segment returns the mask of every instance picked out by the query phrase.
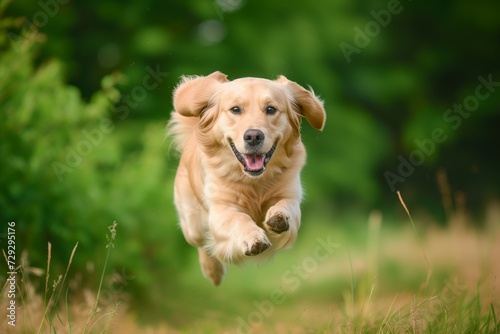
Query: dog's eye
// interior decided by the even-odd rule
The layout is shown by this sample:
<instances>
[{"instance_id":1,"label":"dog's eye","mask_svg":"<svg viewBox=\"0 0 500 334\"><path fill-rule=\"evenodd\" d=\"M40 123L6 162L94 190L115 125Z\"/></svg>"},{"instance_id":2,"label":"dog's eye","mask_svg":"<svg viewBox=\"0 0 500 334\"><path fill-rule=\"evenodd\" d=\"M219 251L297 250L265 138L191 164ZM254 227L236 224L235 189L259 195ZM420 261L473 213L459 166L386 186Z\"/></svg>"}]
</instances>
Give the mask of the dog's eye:
<instances>
[{"instance_id":1,"label":"dog's eye","mask_svg":"<svg viewBox=\"0 0 500 334\"><path fill-rule=\"evenodd\" d=\"M230 109L230 110L233 114L237 115L241 114L241 108L239 106L235 106Z\"/></svg>"},{"instance_id":2,"label":"dog's eye","mask_svg":"<svg viewBox=\"0 0 500 334\"><path fill-rule=\"evenodd\" d=\"M276 108L275 108L271 106L267 106L266 109L266 114L269 115L273 115L277 112Z\"/></svg>"}]
</instances>

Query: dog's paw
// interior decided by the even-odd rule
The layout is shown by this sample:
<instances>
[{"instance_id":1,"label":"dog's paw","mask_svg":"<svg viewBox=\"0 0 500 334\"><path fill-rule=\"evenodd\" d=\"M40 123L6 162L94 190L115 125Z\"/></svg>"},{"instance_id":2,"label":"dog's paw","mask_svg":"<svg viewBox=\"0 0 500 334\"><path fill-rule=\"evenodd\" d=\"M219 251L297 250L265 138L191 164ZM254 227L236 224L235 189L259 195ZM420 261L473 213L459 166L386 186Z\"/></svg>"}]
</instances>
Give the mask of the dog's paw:
<instances>
[{"instance_id":1,"label":"dog's paw","mask_svg":"<svg viewBox=\"0 0 500 334\"><path fill-rule=\"evenodd\" d=\"M204 249L199 249L199 257L200 263L204 276L210 279L215 286L220 285L225 273L225 266L218 259L207 254Z\"/></svg>"},{"instance_id":2,"label":"dog's paw","mask_svg":"<svg viewBox=\"0 0 500 334\"><path fill-rule=\"evenodd\" d=\"M254 256L259 254L266 250L270 245L270 243L259 241L254 242L251 246L247 247L246 252L245 250L245 255L250 256Z\"/></svg>"},{"instance_id":3,"label":"dog's paw","mask_svg":"<svg viewBox=\"0 0 500 334\"><path fill-rule=\"evenodd\" d=\"M272 245L271 244L268 239L262 231L263 235L252 238L244 242L244 247L245 251L244 252L246 256L254 256L259 254L263 252L268 248Z\"/></svg>"},{"instance_id":4,"label":"dog's paw","mask_svg":"<svg viewBox=\"0 0 500 334\"><path fill-rule=\"evenodd\" d=\"M286 216L281 213L277 213L266 221L266 228L276 233L280 234L288 230L289 228L289 217Z\"/></svg>"}]
</instances>

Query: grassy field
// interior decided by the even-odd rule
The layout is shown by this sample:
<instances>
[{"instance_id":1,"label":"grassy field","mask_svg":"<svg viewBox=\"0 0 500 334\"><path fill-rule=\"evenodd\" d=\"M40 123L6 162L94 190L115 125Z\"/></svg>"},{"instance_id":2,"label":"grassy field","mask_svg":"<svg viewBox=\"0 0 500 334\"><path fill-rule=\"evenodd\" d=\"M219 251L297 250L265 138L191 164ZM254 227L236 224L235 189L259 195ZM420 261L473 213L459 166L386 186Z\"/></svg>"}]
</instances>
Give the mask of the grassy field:
<instances>
[{"instance_id":1,"label":"grassy field","mask_svg":"<svg viewBox=\"0 0 500 334\"><path fill-rule=\"evenodd\" d=\"M9 326L3 319L0 328L1 333L500 333L500 323L497 315L500 308L500 288L498 279L500 272L500 234L498 209L493 208L480 230L469 228L463 224L455 223L445 230L425 221L415 221L415 231L408 218L388 224L379 212L373 212L365 221L344 219L334 222L318 222L304 226L296 245L265 264L248 264L241 267L230 267L225 280L220 287L215 288L201 275L194 248L188 269L180 273L181 285L175 287L167 300L163 300L161 310L150 310L157 322L142 324L136 316L127 311L129 304L139 301L127 301L126 293L120 296L121 304L106 303L101 290L83 291L76 296L66 297L66 285L77 290L71 277L50 277L50 281L46 281L44 275L34 272L27 266L21 267L17 284L22 297L17 300L16 328ZM2 292L1 309L5 310L9 303L7 283ZM47 284L46 296L36 295L33 288L37 284Z\"/></svg>"}]
</instances>

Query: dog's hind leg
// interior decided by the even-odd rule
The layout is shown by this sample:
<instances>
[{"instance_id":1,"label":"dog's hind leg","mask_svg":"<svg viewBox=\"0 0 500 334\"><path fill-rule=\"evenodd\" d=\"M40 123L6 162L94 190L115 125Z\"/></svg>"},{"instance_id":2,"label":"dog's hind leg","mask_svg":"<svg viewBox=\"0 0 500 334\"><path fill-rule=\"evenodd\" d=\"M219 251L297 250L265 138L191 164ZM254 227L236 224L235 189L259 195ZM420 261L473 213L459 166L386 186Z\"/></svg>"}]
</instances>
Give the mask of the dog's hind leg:
<instances>
[{"instance_id":1,"label":"dog's hind leg","mask_svg":"<svg viewBox=\"0 0 500 334\"><path fill-rule=\"evenodd\" d=\"M198 248L199 255L199 259L202 270L204 276L211 280L214 285L217 286L220 284L225 274L225 266L216 258L208 254L202 247Z\"/></svg>"}]
</instances>

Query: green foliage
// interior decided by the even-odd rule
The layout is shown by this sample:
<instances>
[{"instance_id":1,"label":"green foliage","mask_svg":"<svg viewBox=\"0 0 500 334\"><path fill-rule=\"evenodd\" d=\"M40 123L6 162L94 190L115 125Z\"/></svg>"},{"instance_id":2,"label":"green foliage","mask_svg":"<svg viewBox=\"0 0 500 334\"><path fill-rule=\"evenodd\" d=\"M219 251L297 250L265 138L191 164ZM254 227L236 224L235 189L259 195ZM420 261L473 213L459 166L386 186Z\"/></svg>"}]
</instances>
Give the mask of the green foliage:
<instances>
[{"instance_id":1,"label":"green foliage","mask_svg":"<svg viewBox=\"0 0 500 334\"><path fill-rule=\"evenodd\" d=\"M498 91L492 94L455 130L442 118L447 109L474 93L478 76L492 75L494 81L500 80L497 55L500 51L497 39L500 29L499 4L491 1L474 2L448 1L437 4L431 1L308 1L280 2L214 0L206 1L131 1L115 4L94 0L84 2L32 1L18 0L8 10L15 15L26 15L28 22L36 22L38 12L49 17L38 28L49 36L46 47L41 51L42 59L56 55L64 61L67 80L81 90L84 98L89 98L99 87L101 79L113 70L120 70L129 79L121 85L126 93L143 81L145 68L154 64L169 74L162 85L150 91L139 107L133 109L127 120L154 119L164 122L168 115L171 92L181 75L206 74L218 69L233 78L244 76L275 77L281 73L303 85L310 84L324 100L328 115L327 127L319 139L327 143L316 144L314 132L306 132L311 172L309 184L326 186L311 191L336 202L351 202L366 209L384 204L394 196L384 177L384 171L396 172L400 162L398 156L408 157L418 147L415 141L431 138L432 129L445 128L447 139L436 147L414 174L397 187L427 194L429 188L435 189L434 178L436 168L442 166L450 171L451 182L479 202L498 192L498 183L491 183L490 173L498 168L498 162L492 165L490 154L499 133L492 127L498 120L496 108L500 101ZM346 43L359 49L347 57L339 46ZM397 3L396 13L386 17L390 3ZM476 178L474 182L465 182L463 174ZM471 172L471 166L481 170L479 176Z\"/></svg>"},{"instance_id":2,"label":"green foliage","mask_svg":"<svg viewBox=\"0 0 500 334\"><path fill-rule=\"evenodd\" d=\"M183 248L184 242L177 227L177 218L172 206L172 180L170 176L175 167L167 159L167 145L164 141L164 125L139 124L131 133L142 134L138 137L120 136L118 129L125 125L118 120L113 120L112 102L121 96L114 87L121 79L116 73L103 79L101 90L93 94L89 102L83 100L77 88L66 83L64 66L57 58L34 66L35 58L45 37L39 33L33 34L30 39L12 40L7 34L23 34L13 25L17 22L4 20L0 33L0 150L2 158L0 205L0 221L16 221L16 235L20 257L22 251L28 251L32 267L45 268L47 241L53 244L52 265L56 270L63 268L74 244L79 241L80 248L72 264L80 270L101 266L106 226L115 219L121 228L121 238L115 242L120 251L110 260L109 269L132 276L128 291L138 293L146 301L157 297L157 291L164 291L165 282L175 282L172 272L182 264L182 256L173 258L169 254ZM86 284L94 284L96 278L94 272L87 272ZM151 267L163 268L152 274Z\"/></svg>"}]
</instances>

